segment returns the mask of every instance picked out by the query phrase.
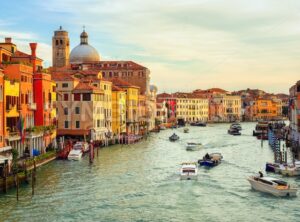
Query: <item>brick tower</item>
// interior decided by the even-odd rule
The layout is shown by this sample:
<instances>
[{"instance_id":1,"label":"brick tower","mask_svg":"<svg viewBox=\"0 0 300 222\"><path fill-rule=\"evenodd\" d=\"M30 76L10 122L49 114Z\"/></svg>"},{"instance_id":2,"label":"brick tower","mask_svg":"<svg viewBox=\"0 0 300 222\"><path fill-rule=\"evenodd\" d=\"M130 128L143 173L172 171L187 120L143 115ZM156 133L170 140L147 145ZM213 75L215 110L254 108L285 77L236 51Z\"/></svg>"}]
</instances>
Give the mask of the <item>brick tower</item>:
<instances>
[{"instance_id":1,"label":"brick tower","mask_svg":"<svg viewBox=\"0 0 300 222\"><path fill-rule=\"evenodd\" d=\"M53 67L63 67L68 65L69 63L69 58L70 50L68 32L64 30L63 30L61 26L60 26L59 30L54 31L54 35L52 39L52 63Z\"/></svg>"}]
</instances>

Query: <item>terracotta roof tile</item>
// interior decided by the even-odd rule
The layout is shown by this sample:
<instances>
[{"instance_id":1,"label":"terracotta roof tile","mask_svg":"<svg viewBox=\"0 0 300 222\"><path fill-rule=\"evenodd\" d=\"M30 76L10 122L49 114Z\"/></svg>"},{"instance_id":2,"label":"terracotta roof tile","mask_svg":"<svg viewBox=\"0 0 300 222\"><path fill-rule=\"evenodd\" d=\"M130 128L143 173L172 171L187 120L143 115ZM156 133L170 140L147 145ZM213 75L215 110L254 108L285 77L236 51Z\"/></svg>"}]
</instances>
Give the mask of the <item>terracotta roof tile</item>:
<instances>
[{"instance_id":1,"label":"terracotta roof tile","mask_svg":"<svg viewBox=\"0 0 300 222\"><path fill-rule=\"evenodd\" d=\"M123 88L121 87L127 87L140 88L140 87L130 84L130 83L118 78L114 78L109 80L110 81L114 84L113 85Z\"/></svg>"}]
</instances>

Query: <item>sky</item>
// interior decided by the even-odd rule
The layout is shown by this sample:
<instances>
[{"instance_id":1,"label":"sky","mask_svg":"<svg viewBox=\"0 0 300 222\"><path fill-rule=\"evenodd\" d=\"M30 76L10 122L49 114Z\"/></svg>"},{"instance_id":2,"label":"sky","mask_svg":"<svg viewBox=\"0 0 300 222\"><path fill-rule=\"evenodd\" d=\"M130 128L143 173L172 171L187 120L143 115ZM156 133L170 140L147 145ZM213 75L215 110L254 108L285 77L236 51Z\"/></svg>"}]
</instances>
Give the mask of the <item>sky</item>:
<instances>
[{"instance_id":1,"label":"sky","mask_svg":"<svg viewBox=\"0 0 300 222\"><path fill-rule=\"evenodd\" d=\"M1 0L0 27L0 40L4 41L4 37L11 37L21 51L30 52L28 42L38 42L37 55L44 60L44 67L52 66L52 38L54 30L58 29L60 25L69 32L71 48L79 44L79 37L84 25L86 31L89 35L89 43L98 50L101 60L132 60L148 68L151 72L151 84L157 85L160 92L191 91L195 89L203 89L218 87L231 91L248 88L258 88L273 93L288 93L289 88L300 79L300 1L296 0L163 0L15 0L7 1Z\"/></svg>"}]
</instances>

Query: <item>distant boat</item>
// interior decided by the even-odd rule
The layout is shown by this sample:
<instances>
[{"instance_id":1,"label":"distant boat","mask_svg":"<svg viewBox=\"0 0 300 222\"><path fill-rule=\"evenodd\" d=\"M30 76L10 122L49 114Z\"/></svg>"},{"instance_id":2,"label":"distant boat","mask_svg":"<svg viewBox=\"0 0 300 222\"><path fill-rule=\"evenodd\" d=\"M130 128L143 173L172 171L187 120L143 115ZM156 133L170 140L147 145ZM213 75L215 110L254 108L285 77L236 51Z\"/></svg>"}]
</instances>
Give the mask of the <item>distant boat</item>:
<instances>
[{"instance_id":1,"label":"distant boat","mask_svg":"<svg viewBox=\"0 0 300 222\"><path fill-rule=\"evenodd\" d=\"M189 133L189 129L187 128L185 128L184 131L184 133Z\"/></svg>"},{"instance_id":2,"label":"distant boat","mask_svg":"<svg viewBox=\"0 0 300 222\"><path fill-rule=\"evenodd\" d=\"M240 131L241 129L242 131L242 128L240 124L238 123L232 123L230 127L232 129L236 129Z\"/></svg>"},{"instance_id":3,"label":"distant boat","mask_svg":"<svg viewBox=\"0 0 300 222\"><path fill-rule=\"evenodd\" d=\"M265 177L261 174L260 176L251 176L247 179L250 183L252 188L255 190L262 192L268 193L278 197L296 196L297 192L297 188L290 185L286 182L275 178L269 177Z\"/></svg>"},{"instance_id":4,"label":"distant boat","mask_svg":"<svg viewBox=\"0 0 300 222\"><path fill-rule=\"evenodd\" d=\"M181 169L180 172L181 173L180 178L182 180L197 180L198 170L197 164L195 163L182 163Z\"/></svg>"},{"instance_id":5,"label":"distant boat","mask_svg":"<svg viewBox=\"0 0 300 222\"><path fill-rule=\"evenodd\" d=\"M169 137L169 140L173 142L179 140L179 136L174 133L173 135Z\"/></svg>"},{"instance_id":6,"label":"distant boat","mask_svg":"<svg viewBox=\"0 0 300 222\"><path fill-rule=\"evenodd\" d=\"M236 136L239 135L241 135L240 131L238 129L234 129L230 128L228 131L228 134Z\"/></svg>"},{"instance_id":7,"label":"distant boat","mask_svg":"<svg viewBox=\"0 0 300 222\"><path fill-rule=\"evenodd\" d=\"M197 121L199 122L193 122L189 124L192 126L197 126L206 127L206 123L205 122L201 122Z\"/></svg>"},{"instance_id":8,"label":"distant boat","mask_svg":"<svg viewBox=\"0 0 300 222\"><path fill-rule=\"evenodd\" d=\"M163 125L162 124L159 128L161 129L159 130L166 130L166 127Z\"/></svg>"},{"instance_id":9,"label":"distant boat","mask_svg":"<svg viewBox=\"0 0 300 222\"><path fill-rule=\"evenodd\" d=\"M202 144L200 143L196 143L190 142L186 144L186 150L191 151L199 150L202 146Z\"/></svg>"}]
</instances>

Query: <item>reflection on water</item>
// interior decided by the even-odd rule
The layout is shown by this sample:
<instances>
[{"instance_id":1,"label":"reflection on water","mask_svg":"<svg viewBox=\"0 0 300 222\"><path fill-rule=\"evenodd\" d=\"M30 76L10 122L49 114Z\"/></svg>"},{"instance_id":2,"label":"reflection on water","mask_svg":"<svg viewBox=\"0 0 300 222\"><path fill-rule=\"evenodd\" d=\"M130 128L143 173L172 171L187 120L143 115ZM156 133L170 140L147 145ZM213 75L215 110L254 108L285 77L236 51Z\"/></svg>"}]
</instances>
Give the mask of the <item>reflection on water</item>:
<instances>
[{"instance_id":1,"label":"reflection on water","mask_svg":"<svg viewBox=\"0 0 300 222\"><path fill-rule=\"evenodd\" d=\"M252 137L253 123L244 123L243 127L242 136L235 137L227 134L228 124L209 125L205 127L190 127L190 133L184 134L182 129L168 130L162 131L158 134L153 134L145 141L138 144L109 147L101 150L93 165L89 165L87 156L80 162L64 161L55 161L38 170L38 179L34 198L30 197L32 187L23 185L20 192L21 201L16 202L14 189L4 196L0 196L0 205L1 221L124 221L267 221L285 221L292 220L297 221L300 215L298 208L300 204L299 198L281 199L262 193L252 191L246 177L263 169L265 162L273 160L273 154L266 141L262 147L259 141ZM198 181L179 181L179 174L180 162L195 161L203 156L207 152L221 152L224 158L223 164L211 169L200 168ZM188 153L185 149L185 142L200 142L204 145L201 150ZM170 143L167 138L175 131L181 138L178 142ZM293 178L284 178L293 184L300 184L300 180Z\"/></svg>"}]
</instances>

